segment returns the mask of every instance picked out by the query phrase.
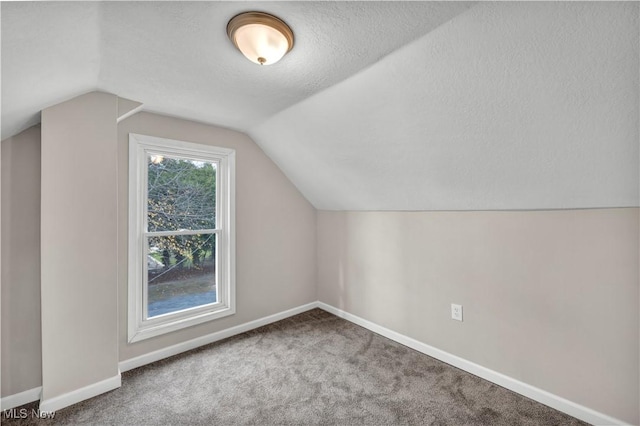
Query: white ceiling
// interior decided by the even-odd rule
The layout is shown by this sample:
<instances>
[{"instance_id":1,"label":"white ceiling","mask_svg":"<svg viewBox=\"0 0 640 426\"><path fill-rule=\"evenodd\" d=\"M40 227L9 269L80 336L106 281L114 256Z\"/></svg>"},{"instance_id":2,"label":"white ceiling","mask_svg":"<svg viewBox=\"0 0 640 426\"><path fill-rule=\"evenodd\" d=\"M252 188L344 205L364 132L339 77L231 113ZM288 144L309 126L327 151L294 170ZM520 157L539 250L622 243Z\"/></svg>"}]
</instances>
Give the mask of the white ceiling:
<instances>
[{"instance_id":1,"label":"white ceiling","mask_svg":"<svg viewBox=\"0 0 640 426\"><path fill-rule=\"evenodd\" d=\"M40 109L90 89L98 89L143 102L145 109L246 131L272 115L352 75L405 44L425 34L468 8L472 3L414 2L141 2L2 2L2 109L3 139L33 123ZM226 25L230 18L246 10L262 10L278 15L291 26L295 34L295 48L277 65L253 68L227 38Z\"/></svg>"},{"instance_id":2,"label":"white ceiling","mask_svg":"<svg viewBox=\"0 0 640 426\"><path fill-rule=\"evenodd\" d=\"M491 2L478 5L432 32L398 50L362 72L282 112L250 132L253 137L296 184L317 208L361 210L450 210L527 209L638 206L639 189L639 88L638 3L604 3Z\"/></svg>"},{"instance_id":3,"label":"white ceiling","mask_svg":"<svg viewBox=\"0 0 640 426\"><path fill-rule=\"evenodd\" d=\"M638 82L638 3L577 3L344 2L148 2L2 3L2 139L38 122L40 109L90 90L102 90L144 103L147 110L247 131L317 208L365 210L466 210L635 206L639 205ZM227 40L224 26L231 17L244 10L261 10L276 14L290 24L296 36L296 47L278 64L262 68L249 63Z\"/></svg>"}]
</instances>

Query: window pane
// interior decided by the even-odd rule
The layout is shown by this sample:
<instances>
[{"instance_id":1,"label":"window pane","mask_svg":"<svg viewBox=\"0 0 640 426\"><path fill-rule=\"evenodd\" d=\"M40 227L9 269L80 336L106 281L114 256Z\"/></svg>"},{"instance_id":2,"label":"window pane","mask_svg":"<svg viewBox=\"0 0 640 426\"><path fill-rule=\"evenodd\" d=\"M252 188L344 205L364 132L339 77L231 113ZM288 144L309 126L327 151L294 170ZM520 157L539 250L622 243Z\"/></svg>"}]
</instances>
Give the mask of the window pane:
<instances>
[{"instance_id":1,"label":"window pane","mask_svg":"<svg viewBox=\"0 0 640 426\"><path fill-rule=\"evenodd\" d=\"M216 234L198 234L200 235L181 236L148 237L148 254L147 262L148 278L148 318L217 302L215 240Z\"/></svg>"},{"instance_id":2,"label":"window pane","mask_svg":"<svg viewBox=\"0 0 640 426\"><path fill-rule=\"evenodd\" d=\"M216 163L173 158L157 154L147 155L147 177L148 187L147 204L148 232L161 231L211 229L215 229L216 183Z\"/></svg>"}]
</instances>

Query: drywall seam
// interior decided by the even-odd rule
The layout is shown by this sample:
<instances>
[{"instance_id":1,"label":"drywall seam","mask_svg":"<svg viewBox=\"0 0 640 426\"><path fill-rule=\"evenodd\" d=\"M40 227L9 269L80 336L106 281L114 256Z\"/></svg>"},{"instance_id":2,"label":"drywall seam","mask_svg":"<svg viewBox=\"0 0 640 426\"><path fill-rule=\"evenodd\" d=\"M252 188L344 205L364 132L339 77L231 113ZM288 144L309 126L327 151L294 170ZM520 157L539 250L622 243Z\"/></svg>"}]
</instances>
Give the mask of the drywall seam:
<instances>
[{"instance_id":1,"label":"drywall seam","mask_svg":"<svg viewBox=\"0 0 640 426\"><path fill-rule=\"evenodd\" d=\"M374 323L322 302L317 302L319 308L380 335L432 357L503 387L562 412L594 425L623 425L628 423L573 402L500 373L449 353Z\"/></svg>"}]
</instances>

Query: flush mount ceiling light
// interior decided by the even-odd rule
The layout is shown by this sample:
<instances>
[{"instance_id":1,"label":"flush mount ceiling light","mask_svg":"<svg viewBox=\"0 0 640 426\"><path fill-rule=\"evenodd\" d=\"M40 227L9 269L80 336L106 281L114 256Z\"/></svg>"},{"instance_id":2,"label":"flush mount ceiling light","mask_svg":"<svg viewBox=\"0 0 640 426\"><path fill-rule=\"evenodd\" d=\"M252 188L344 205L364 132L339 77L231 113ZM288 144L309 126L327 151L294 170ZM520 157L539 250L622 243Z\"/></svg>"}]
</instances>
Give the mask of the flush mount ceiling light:
<instances>
[{"instance_id":1,"label":"flush mount ceiling light","mask_svg":"<svg viewBox=\"0 0 640 426\"><path fill-rule=\"evenodd\" d=\"M245 57L256 64L265 65L274 64L293 48L294 41L293 32L286 23L274 16L263 12L246 12L235 16L229 22L227 26L227 33L230 39Z\"/></svg>"}]
</instances>

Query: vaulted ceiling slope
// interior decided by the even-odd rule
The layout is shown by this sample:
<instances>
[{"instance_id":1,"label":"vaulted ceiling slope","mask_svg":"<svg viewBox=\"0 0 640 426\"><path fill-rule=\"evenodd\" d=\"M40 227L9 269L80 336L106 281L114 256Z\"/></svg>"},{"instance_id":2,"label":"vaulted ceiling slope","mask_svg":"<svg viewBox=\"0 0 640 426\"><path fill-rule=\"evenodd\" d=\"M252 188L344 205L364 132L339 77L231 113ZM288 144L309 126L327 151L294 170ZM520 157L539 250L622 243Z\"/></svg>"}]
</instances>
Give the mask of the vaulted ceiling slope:
<instances>
[{"instance_id":1,"label":"vaulted ceiling slope","mask_svg":"<svg viewBox=\"0 0 640 426\"><path fill-rule=\"evenodd\" d=\"M98 88L98 78L101 63L100 42L100 22L99 3L79 2L75 3L17 2L1 2L1 50L2 110L1 119L3 140L39 122L42 109Z\"/></svg>"},{"instance_id":2,"label":"vaulted ceiling slope","mask_svg":"<svg viewBox=\"0 0 640 426\"><path fill-rule=\"evenodd\" d=\"M489 2L480 4L354 76L274 116L250 134L318 209L357 210L468 210L573 208L639 206L639 49L638 2Z\"/></svg>"},{"instance_id":3,"label":"vaulted ceiling slope","mask_svg":"<svg viewBox=\"0 0 640 426\"><path fill-rule=\"evenodd\" d=\"M90 90L102 90L143 102L148 110L238 129L249 133L317 208L363 210L451 210L610 207L639 206L639 49L638 2L489 2L480 4L451 2L186 2L2 3L2 139L38 122L40 109ZM270 67L257 67L246 61L225 37L227 19L244 10L264 10L278 15L290 24L296 35L296 47L284 60Z\"/></svg>"},{"instance_id":4,"label":"vaulted ceiling slope","mask_svg":"<svg viewBox=\"0 0 640 426\"><path fill-rule=\"evenodd\" d=\"M2 139L8 137L38 121L41 109L89 90L102 90L142 102L148 110L246 131L277 112L352 75L405 44L427 33L470 7L474 3L414 2L159 2L2 2ZM262 10L278 15L291 26L295 34L295 49L279 64L263 67L251 66L229 41L226 34L226 23L235 15L246 10Z\"/></svg>"}]
</instances>

